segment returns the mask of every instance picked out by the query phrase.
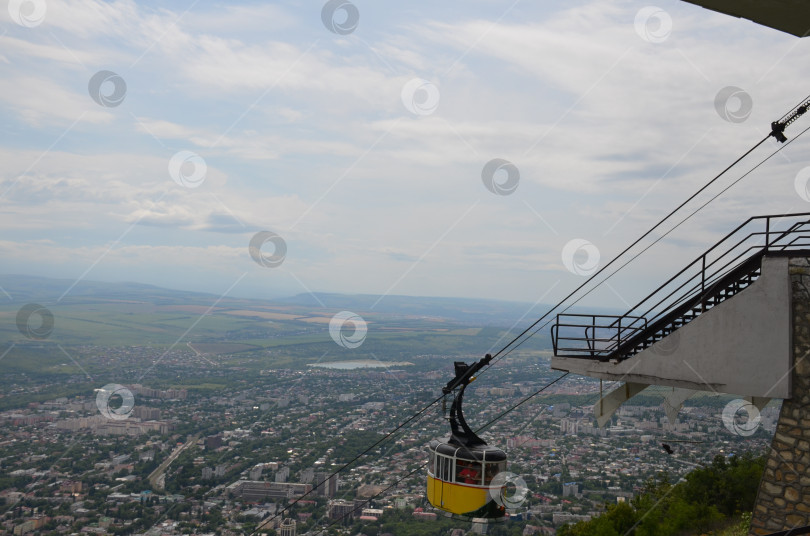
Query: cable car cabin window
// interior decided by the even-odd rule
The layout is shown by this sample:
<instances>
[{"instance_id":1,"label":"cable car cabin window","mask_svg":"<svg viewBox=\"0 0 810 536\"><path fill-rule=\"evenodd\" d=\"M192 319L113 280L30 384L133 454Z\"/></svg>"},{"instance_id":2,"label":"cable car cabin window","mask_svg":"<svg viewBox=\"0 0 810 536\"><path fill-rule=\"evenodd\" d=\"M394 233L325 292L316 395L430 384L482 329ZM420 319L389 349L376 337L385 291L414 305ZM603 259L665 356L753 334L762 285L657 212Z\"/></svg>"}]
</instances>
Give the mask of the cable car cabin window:
<instances>
[{"instance_id":1,"label":"cable car cabin window","mask_svg":"<svg viewBox=\"0 0 810 536\"><path fill-rule=\"evenodd\" d=\"M435 478L436 474L435 467L436 460L436 456L434 452L430 452L429 455L429 459L428 472L434 476Z\"/></svg>"},{"instance_id":2,"label":"cable car cabin window","mask_svg":"<svg viewBox=\"0 0 810 536\"><path fill-rule=\"evenodd\" d=\"M452 482L452 460L446 457L437 454L436 460L437 478L444 481Z\"/></svg>"},{"instance_id":3,"label":"cable car cabin window","mask_svg":"<svg viewBox=\"0 0 810 536\"><path fill-rule=\"evenodd\" d=\"M485 472L485 477L484 484L487 485L491 484L492 481L495 476L506 469L506 462L494 462L486 463Z\"/></svg>"},{"instance_id":4,"label":"cable car cabin window","mask_svg":"<svg viewBox=\"0 0 810 536\"><path fill-rule=\"evenodd\" d=\"M480 463L463 460L458 460L456 467L456 482L477 485L481 485L482 477L482 472Z\"/></svg>"}]
</instances>

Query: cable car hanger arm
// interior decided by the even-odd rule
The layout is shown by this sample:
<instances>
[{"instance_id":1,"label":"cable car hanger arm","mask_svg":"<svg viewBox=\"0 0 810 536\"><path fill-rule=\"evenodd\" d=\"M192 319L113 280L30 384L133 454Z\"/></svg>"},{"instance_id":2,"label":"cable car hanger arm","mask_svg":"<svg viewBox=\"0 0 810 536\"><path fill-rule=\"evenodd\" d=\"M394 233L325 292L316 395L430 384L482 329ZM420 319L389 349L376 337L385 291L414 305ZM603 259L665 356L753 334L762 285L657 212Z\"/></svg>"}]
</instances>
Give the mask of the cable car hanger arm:
<instances>
[{"instance_id":1,"label":"cable car hanger arm","mask_svg":"<svg viewBox=\"0 0 810 536\"><path fill-rule=\"evenodd\" d=\"M464 392L468 384L474 380L474 376L477 372L490 363L493 358L491 354L486 354L486 356L472 365L458 361L454 362L455 376L442 390L445 396L458 389L453 401L450 412L451 437L450 442L464 447L473 448L479 446L485 446L486 442L476 435L469 426L464 417L462 408Z\"/></svg>"},{"instance_id":2,"label":"cable car hanger arm","mask_svg":"<svg viewBox=\"0 0 810 536\"><path fill-rule=\"evenodd\" d=\"M455 371L456 377L449 382L442 389L443 394L446 395L458 388L466 385L473 381L475 374L490 363L493 358L492 354L486 354L486 356L477 362L471 365L461 362L454 362Z\"/></svg>"}]
</instances>

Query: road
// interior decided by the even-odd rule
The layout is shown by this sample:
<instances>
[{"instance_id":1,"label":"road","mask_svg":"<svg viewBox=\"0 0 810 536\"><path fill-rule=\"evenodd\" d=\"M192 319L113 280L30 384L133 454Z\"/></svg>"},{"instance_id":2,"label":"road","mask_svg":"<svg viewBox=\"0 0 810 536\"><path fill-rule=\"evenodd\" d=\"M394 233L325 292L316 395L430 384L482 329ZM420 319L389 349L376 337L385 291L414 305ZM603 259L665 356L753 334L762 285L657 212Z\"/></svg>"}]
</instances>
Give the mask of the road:
<instances>
[{"instance_id":1,"label":"road","mask_svg":"<svg viewBox=\"0 0 810 536\"><path fill-rule=\"evenodd\" d=\"M149 475L148 480L153 489L163 490L165 486L165 482L164 473L175 459L185 450L190 447L195 446L197 441L199 438L199 434L197 434L178 447L171 453L167 459L162 462L158 468L157 468Z\"/></svg>"}]
</instances>

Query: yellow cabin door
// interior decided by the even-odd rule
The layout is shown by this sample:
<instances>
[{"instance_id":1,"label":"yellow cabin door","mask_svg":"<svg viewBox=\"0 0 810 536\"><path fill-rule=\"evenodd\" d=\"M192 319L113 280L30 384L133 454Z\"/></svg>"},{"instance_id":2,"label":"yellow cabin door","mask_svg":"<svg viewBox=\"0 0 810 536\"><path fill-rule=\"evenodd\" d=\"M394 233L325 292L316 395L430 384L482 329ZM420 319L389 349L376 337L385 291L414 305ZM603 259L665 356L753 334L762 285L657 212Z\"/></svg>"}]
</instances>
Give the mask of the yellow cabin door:
<instances>
[{"instance_id":1,"label":"yellow cabin door","mask_svg":"<svg viewBox=\"0 0 810 536\"><path fill-rule=\"evenodd\" d=\"M444 503L443 490L444 492L444 484L442 480L434 478L433 481L433 487L434 485L433 494L434 500L436 505L441 507Z\"/></svg>"}]
</instances>

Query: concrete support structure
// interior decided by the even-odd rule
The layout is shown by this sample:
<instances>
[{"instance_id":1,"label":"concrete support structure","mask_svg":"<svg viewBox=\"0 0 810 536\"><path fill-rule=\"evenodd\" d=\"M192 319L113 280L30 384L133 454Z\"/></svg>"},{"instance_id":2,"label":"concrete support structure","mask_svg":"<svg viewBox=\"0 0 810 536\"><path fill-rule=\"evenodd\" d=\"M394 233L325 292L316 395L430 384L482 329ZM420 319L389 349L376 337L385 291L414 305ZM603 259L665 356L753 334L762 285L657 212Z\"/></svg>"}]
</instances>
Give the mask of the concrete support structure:
<instances>
[{"instance_id":1,"label":"concrete support structure","mask_svg":"<svg viewBox=\"0 0 810 536\"><path fill-rule=\"evenodd\" d=\"M604 427L618 408L625 402L638 394L649 386L648 384L643 384L628 382L601 397L594 406L594 415L596 416L599 427Z\"/></svg>"},{"instance_id":2,"label":"concrete support structure","mask_svg":"<svg viewBox=\"0 0 810 536\"><path fill-rule=\"evenodd\" d=\"M787 398L791 396L789 371L792 364L790 302L791 292L787 257L765 257L762 262L762 274L755 282L738 294L714 307L644 351L618 363L576 358L553 357L552 368L591 377L634 384L661 385L694 390L710 391L754 397Z\"/></svg>"},{"instance_id":3,"label":"concrete support structure","mask_svg":"<svg viewBox=\"0 0 810 536\"><path fill-rule=\"evenodd\" d=\"M792 288L792 304L793 366L790 374L792 378L792 397L784 400L754 509L750 535L759 536L810 524L810 259L794 259L790 261L789 269Z\"/></svg>"},{"instance_id":4,"label":"concrete support structure","mask_svg":"<svg viewBox=\"0 0 810 536\"><path fill-rule=\"evenodd\" d=\"M666 397L667 414L672 423L680 406L693 390L699 390L738 395L760 409L773 397L784 400L756 500L749 536L760 536L810 525L810 260L803 251L801 257L765 256L762 261L760 277L746 288L699 315L693 320L643 351L623 361L602 362L591 359L553 357L552 368L592 377L624 382L594 405L594 412L602 426L620 405L651 385L663 385L675 388Z\"/></svg>"}]
</instances>

